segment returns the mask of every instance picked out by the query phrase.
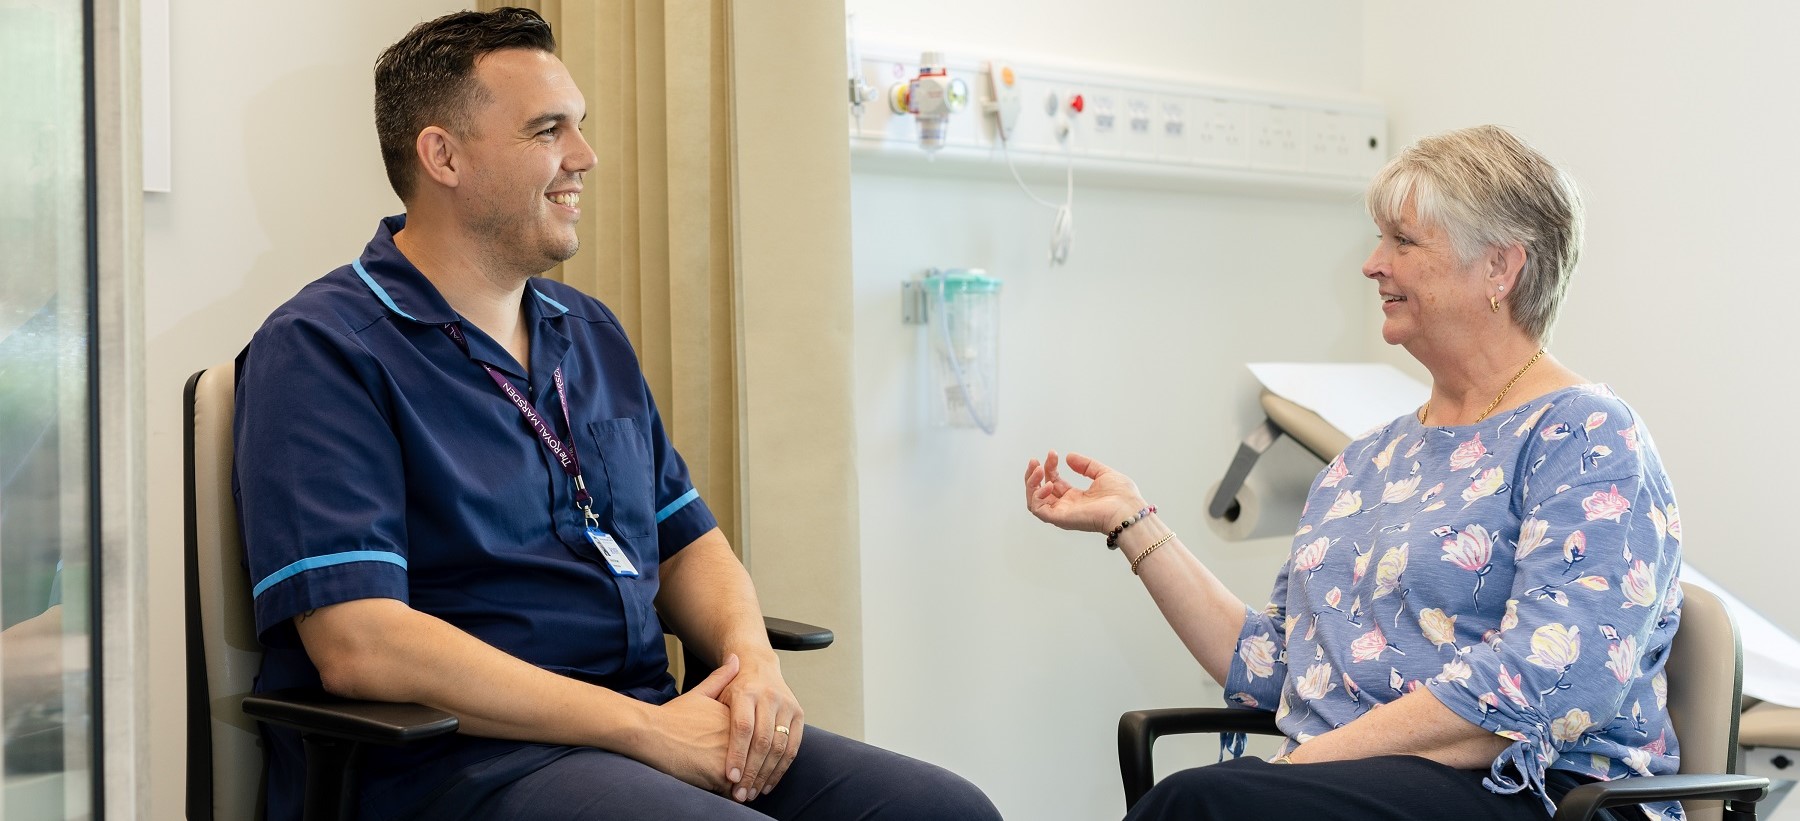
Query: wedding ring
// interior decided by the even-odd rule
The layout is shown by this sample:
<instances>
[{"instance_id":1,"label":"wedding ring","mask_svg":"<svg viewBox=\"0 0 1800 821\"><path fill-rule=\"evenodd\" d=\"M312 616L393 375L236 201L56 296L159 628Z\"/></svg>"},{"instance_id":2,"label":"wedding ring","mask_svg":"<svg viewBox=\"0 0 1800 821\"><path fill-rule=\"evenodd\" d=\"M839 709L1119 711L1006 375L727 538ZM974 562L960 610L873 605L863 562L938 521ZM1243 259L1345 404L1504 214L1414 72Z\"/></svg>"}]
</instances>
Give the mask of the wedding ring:
<instances>
[{"instance_id":1,"label":"wedding ring","mask_svg":"<svg viewBox=\"0 0 1800 821\"><path fill-rule=\"evenodd\" d=\"M785 725L776 725L774 728L775 732L783 734L790 734L790 728Z\"/></svg>"}]
</instances>

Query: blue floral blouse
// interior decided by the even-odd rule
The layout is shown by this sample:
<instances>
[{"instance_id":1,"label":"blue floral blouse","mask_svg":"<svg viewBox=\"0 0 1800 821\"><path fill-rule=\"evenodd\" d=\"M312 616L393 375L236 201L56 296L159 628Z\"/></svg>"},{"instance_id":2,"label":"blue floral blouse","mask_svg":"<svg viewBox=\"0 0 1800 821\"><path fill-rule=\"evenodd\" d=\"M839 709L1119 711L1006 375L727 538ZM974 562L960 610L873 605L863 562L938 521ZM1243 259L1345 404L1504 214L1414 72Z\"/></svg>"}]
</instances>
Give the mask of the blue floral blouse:
<instances>
[{"instance_id":1,"label":"blue floral blouse","mask_svg":"<svg viewBox=\"0 0 1800 821\"><path fill-rule=\"evenodd\" d=\"M1230 703L1275 711L1288 750L1423 686L1460 717L1515 742L1496 759L1484 784L1495 793L1536 792L1554 810L1543 785L1549 767L1604 780L1677 771L1678 746L1666 712L1664 661L1679 619L1680 522L1671 485L1645 427L1630 408L1603 385L1569 387L1477 424L1453 427L1425 426L1410 414L1356 440L1315 479L1296 537L1266 610L1248 614L1225 690ZM1682 819L1679 803L1646 805L1652 819Z\"/></svg>"}]
</instances>

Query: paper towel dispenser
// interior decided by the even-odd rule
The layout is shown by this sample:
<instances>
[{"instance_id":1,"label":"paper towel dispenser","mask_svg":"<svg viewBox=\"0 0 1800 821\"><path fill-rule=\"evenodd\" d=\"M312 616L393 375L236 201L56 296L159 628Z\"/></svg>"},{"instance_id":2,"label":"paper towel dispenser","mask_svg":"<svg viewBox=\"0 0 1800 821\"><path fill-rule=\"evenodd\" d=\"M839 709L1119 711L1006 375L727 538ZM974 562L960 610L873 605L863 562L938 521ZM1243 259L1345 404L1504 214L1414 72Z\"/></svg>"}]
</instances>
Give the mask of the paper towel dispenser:
<instances>
[{"instance_id":1,"label":"paper towel dispenser","mask_svg":"<svg viewBox=\"0 0 1800 821\"><path fill-rule=\"evenodd\" d=\"M1328 462L1344 449L1351 441L1348 435L1311 410L1266 390L1261 391L1260 401L1266 415L1265 420L1245 437L1208 507L1209 516L1227 522L1235 521L1241 510L1238 495L1254 465L1282 434L1286 434L1323 461Z\"/></svg>"}]
</instances>

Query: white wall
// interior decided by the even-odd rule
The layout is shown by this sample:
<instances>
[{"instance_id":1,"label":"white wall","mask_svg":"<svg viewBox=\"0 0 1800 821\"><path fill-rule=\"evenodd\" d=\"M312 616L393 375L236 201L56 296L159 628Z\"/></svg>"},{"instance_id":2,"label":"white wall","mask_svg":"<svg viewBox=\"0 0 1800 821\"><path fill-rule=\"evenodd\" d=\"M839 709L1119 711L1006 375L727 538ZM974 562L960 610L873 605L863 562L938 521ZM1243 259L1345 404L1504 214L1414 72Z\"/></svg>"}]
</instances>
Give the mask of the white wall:
<instances>
[{"instance_id":1,"label":"white wall","mask_svg":"<svg viewBox=\"0 0 1800 821\"><path fill-rule=\"evenodd\" d=\"M150 507L150 662L151 820L183 819L185 730L181 566L182 535L180 389L188 374L234 356L267 314L306 283L355 256L374 231L377 218L401 210L382 173L372 123L372 65L380 50L418 22L461 7L463 3L429 0L379 3L325 2L296 5L183 0L171 9L173 156L172 193L146 195L144 210Z\"/></svg>"},{"instance_id":2,"label":"white wall","mask_svg":"<svg viewBox=\"0 0 1800 821\"><path fill-rule=\"evenodd\" d=\"M1551 347L1562 360L1586 376L1610 383L1647 418L1678 491L1687 559L1791 632L1800 633L1800 616L1786 559L1795 542L1783 514L1791 508L1791 465L1800 459L1800 441L1787 434L1786 412L1800 397L1800 374L1791 329L1800 283L1791 240L1799 215L1800 152L1793 150L1800 127L1800 59L1788 37L1800 24L1800 7L1777 3L1699 5L1685 2L1569 4L1544 0L1498 5L1419 2L1367 2L1363 58L1365 90L1388 103L1392 140L1397 146L1438 130L1489 122L1511 127L1577 176L1589 208L1585 251Z\"/></svg>"},{"instance_id":3,"label":"white wall","mask_svg":"<svg viewBox=\"0 0 1800 821\"><path fill-rule=\"evenodd\" d=\"M1096 536L1057 532L1024 512L1021 480L1026 460L1051 448L1081 450L1130 473L1183 539L1245 599L1260 607L1286 549L1282 538L1226 545L1203 524L1204 492L1222 476L1239 439L1259 417L1243 361L1356 359L1366 355L1377 308L1358 272L1370 231L1355 195L1291 197L1127 189L1077 178L1075 242L1067 268L1045 267L1051 213L1027 200L1004 174L899 173L886 166L853 173L858 441L861 496L867 738L952 768L986 789L1008 818L1055 820L1115 817L1124 810L1114 747L1117 716L1130 708L1220 704L1219 692L1177 641L1122 560ZM1327 92L1355 91L1360 82L1360 6L1331 2L1289 4L1128 2L1041 4L1014 2L896 4L849 1L863 37L970 52L1070 60L1249 85ZM926 420L923 333L901 323L900 282L930 267L981 267L1005 279L998 433L931 428ZM1259 472L1279 482L1304 484L1320 466L1284 442ZM1216 745L1176 740L1159 745L1159 760L1191 766L1216 759ZM1040 196L1061 189L1039 181Z\"/></svg>"}]
</instances>

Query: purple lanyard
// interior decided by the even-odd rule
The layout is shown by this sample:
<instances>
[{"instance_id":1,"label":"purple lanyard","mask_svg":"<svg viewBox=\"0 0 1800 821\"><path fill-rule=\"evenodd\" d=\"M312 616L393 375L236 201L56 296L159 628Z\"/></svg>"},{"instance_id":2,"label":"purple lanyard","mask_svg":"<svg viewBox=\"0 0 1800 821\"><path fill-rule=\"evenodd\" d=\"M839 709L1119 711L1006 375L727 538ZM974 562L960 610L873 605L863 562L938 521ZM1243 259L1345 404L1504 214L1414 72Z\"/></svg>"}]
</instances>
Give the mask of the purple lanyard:
<instances>
[{"instance_id":1,"label":"purple lanyard","mask_svg":"<svg viewBox=\"0 0 1800 821\"><path fill-rule=\"evenodd\" d=\"M459 323L445 323L440 327L472 361L482 366L501 391L521 413L525 421L573 482L575 506L581 511L587 525L598 527L598 518L592 509L592 498L586 488L579 464L577 452L571 443L565 443L555 434L531 405L527 398L495 367L484 361L473 358ZM559 398L566 428L570 431L572 443L574 429L568 411L565 385L560 367L553 370L553 383Z\"/></svg>"}]
</instances>

